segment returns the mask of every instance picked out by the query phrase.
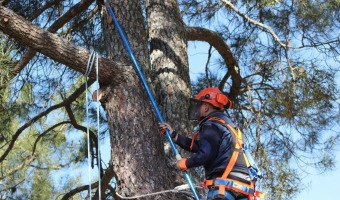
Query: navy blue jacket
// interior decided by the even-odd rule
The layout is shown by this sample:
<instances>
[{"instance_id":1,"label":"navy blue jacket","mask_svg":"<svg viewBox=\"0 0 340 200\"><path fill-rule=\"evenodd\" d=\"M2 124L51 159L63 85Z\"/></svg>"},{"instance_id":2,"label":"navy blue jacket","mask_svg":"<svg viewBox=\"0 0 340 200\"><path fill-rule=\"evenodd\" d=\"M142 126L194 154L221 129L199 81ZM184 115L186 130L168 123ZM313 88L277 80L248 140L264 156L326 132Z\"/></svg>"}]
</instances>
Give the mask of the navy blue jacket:
<instances>
[{"instance_id":1,"label":"navy blue jacket","mask_svg":"<svg viewBox=\"0 0 340 200\"><path fill-rule=\"evenodd\" d=\"M198 139L194 143L193 147L190 151L190 147L192 139L179 134L177 140L175 143L184 149L185 149L194 153L191 157L187 159L186 164L187 168L191 168L196 167L203 165L205 170L206 179L210 179L218 177L222 175L228 164L235 144L233 143L231 133L228 128L217 122L207 120L212 117L216 117L221 118L227 122L232 124L231 120L227 117L225 113L221 111L215 111L208 116L201 120ZM246 164L238 159L238 160L231 172L239 172L243 173L247 175L249 174Z\"/></svg>"}]
</instances>

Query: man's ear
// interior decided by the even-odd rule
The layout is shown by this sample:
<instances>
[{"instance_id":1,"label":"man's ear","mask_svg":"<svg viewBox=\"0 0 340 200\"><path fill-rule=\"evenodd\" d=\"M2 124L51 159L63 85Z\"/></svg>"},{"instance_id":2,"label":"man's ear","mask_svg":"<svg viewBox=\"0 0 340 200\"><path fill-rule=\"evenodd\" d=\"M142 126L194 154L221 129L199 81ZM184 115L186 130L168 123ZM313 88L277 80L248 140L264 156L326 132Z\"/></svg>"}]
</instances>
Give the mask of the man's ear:
<instances>
[{"instance_id":1,"label":"man's ear","mask_svg":"<svg viewBox=\"0 0 340 200\"><path fill-rule=\"evenodd\" d=\"M204 112L209 111L210 107L208 103L204 103L203 105L204 107L204 111L206 111Z\"/></svg>"}]
</instances>

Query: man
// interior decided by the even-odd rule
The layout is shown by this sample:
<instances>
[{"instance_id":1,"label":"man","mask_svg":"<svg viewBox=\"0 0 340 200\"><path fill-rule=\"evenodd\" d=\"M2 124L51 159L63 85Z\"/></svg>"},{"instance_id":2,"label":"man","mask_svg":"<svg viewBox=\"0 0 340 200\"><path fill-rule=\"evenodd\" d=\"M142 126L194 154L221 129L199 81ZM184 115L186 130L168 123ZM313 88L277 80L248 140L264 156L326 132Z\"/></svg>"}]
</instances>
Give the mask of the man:
<instances>
[{"instance_id":1,"label":"man","mask_svg":"<svg viewBox=\"0 0 340 200\"><path fill-rule=\"evenodd\" d=\"M179 170L184 170L203 165L205 169L205 173L206 179L205 184L209 189L207 200L246 200L251 199L254 192L254 187L251 183L250 176L244 156L237 156L244 154L238 149L237 155L232 157L238 139L232 135L226 124L234 126L223 110L231 108L232 104L228 97L223 94L218 88L207 88L199 92L195 99L190 99L189 116L190 120L198 120L199 131L193 135L192 139L186 137L177 133L172 129L171 125L165 122L159 124L160 131L164 134L167 128L174 142L182 148L195 153L189 158L182 158L178 163ZM232 166L227 165L234 159ZM247 188L245 192L243 186ZM226 170L227 167L231 169ZM235 159L230 158L235 157Z\"/></svg>"}]
</instances>

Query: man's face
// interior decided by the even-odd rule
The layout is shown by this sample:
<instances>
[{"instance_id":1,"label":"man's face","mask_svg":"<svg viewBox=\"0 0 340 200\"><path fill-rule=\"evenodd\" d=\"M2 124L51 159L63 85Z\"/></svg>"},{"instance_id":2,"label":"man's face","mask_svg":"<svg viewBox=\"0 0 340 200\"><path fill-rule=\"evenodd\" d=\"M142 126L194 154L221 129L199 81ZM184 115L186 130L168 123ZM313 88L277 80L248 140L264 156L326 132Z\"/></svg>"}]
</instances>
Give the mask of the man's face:
<instances>
[{"instance_id":1,"label":"man's face","mask_svg":"<svg viewBox=\"0 0 340 200\"><path fill-rule=\"evenodd\" d=\"M201 104L201 100L194 99L190 99L189 103L188 116L190 120L199 120L200 116L200 110Z\"/></svg>"},{"instance_id":2,"label":"man's face","mask_svg":"<svg viewBox=\"0 0 340 200\"><path fill-rule=\"evenodd\" d=\"M201 120L201 118L206 116L208 113L209 109L209 105L207 103L200 101L202 100L190 99L190 104L188 112L189 114L189 119L192 120Z\"/></svg>"}]
</instances>

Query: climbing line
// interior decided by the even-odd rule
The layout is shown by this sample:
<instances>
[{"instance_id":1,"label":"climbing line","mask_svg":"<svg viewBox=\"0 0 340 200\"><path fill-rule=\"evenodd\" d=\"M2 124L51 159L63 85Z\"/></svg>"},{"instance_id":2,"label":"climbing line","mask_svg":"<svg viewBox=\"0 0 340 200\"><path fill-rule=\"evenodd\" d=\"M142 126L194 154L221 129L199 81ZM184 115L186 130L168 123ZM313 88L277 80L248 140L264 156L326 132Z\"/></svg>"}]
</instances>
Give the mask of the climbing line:
<instances>
[{"instance_id":1,"label":"climbing line","mask_svg":"<svg viewBox=\"0 0 340 200\"><path fill-rule=\"evenodd\" d=\"M91 199L92 194L91 181L92 183L91 172L91 166L90 139L90 133L89 135L90 130L89 113L88 92L88 78L91 72L92 68L95 62L96 67L96 71L97 91L97 99L98 101L99 80L99 61L98 54L94 52L92 52L89 57L86 69L86 71L84 75L86 79L85 84L85 94L86 102L85 100L86 108L86 116L87 138L87 149L88 163L89 193L89 198ZM101 175L100 171L101 167L101 157L100 153L99 136L100 123L99 116L99 102L97 102L97 143L98 145L97 150L98 178L99 199L101 199Z\"/></svg>"},{"instance_id":2,"label":"climbing line","mask_svg":"<svg viewBox=\"0 0 340 200\"><path fill-rule=\"evenodd\" d=\"M92 187L91 189L91 173L90 150L90 141L89 126L88 121L89 123L89 117L88 98L88 91L87 93L88 87L88 77L92 69L94 60L93 53L91 53L90 57L89 57L87 65L85 74L84 75L86 79L85 86L85 96L86 102L85 100L86 110L86 118L87 126L86 124L87 130L87 150L88 162L88 166L89 190L89 196L91 200Z\"/></svg>"},{"instance_id":3,"label":"climbing line","mask_svg":"<svg viewBox=\"0 0 340 200\"><path fill-rule=\"evenodd\" d=\"M99 91L100 87L99 82L99 57L97 53L96 54L96 80L97 84L96 93L97 119L97 142L98 146L97 147L97 155L98 173L98 189L99 199L101 200L101 163L100 144L100 139L99 135L100 129L100 110Z\"/></svg>"}]
</instances>

